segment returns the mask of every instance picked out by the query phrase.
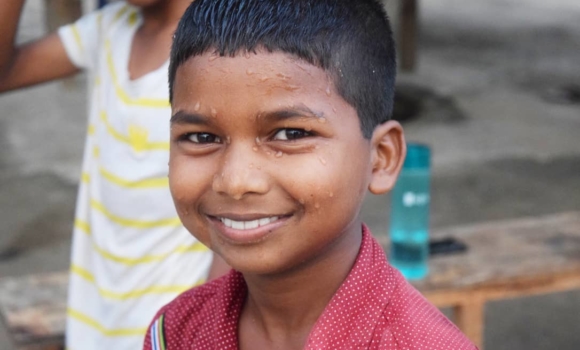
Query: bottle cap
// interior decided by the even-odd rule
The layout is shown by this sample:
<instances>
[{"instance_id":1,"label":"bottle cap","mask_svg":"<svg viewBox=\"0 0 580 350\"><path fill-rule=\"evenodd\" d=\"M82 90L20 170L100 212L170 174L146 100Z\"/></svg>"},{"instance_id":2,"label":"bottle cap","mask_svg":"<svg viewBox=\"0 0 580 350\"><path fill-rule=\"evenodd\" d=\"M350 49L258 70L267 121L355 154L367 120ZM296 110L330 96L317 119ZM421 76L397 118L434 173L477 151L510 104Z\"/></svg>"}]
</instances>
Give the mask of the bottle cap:
<instances>
[{"instance_id":1,"label":"bottle cap","mask_svg":"<svg viewBox=\"0 0 580 350\"><path fill-rule=\"evenodd\" d=\"M403 169L429 169L430 165L431 152L429 146L423 144L413 143L407 143L407 153L406 158L404 162Z\"/></svg>"}]
</instances>

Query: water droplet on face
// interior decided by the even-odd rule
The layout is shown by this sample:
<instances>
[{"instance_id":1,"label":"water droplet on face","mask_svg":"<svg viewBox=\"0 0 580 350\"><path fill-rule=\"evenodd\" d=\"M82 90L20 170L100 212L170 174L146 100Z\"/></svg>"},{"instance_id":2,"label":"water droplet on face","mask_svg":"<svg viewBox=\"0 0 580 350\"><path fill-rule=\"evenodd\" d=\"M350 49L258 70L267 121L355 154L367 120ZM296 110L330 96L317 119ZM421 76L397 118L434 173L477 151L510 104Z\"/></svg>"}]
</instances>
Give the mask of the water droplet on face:
<instances>
[{"instance_id":1,"label":"water droplet on face","mask_svg":"<svg viewBox=\"0 0 580 350\"><path fill-rule=\"evenodd\" d=\"M215 60L219 57L217 54L213 54L207 59L211 62Z\"/></svg>"},{"instance_id":2,"label":"water droplet on face","mask_svg":"<svg viewBox=\"0 0 580 350\"><path fill-rule=\"evenodd\" d=\"M257 166L257 169L260 170L261 170L261 166Z\"/></svg>"},{"instance_id":3,"label":"water droplet on face","mask_svg":"<svg viewBox=\"0 0 580 350\"><path fill-rule=\"evenodd\" d=\"M261 141L259 137L256 137L256 141L255 139L257 145L260 145L262 141Z\"/></svg>"},{"instance_id":4,"label":"water droplet on face","mask_svg":"<svg viewBox=\"0 0 580 350\"><path fill-rule=\"evenodd\" d=\"M337 111L338 110L334 107L331 109L334 110L332 111L336 113Z\"/></svg>"},{"instance_id":5,"label":"water droplet on face","mask_svg":"<svg viewBox=\"0 0 580 350\"><path fill-rule=\"evenodd\" d=\"M290 76L282 74L283 73L278 73L275 75L283 80L290 80L291 78Z\"/></svg>"},{"instance_id":6,"label":"water droplet on face","mask_svg":"<svg viewBox=\"0 0 580 350\"><path fill-rule=\"evenodd\" d=\"M250 52L249 51L245 51L244 56L247 60L248 59L250 58Z\"/></svg>"},{"instance_id":7,"label":"water droplet on face","mask_svg":"<svg viewBox=\"0 0 580 350\"><path fill-rule=\"evenodd\" d=\"M257 146L255 146L251 149L255 152L257 152L259 150Z\"/></svg>"},{"instance_id":8,"label":"water droplet on face","mask_svg":"<svg viewBox=\"0 0 580 350\"><path fill-rule=\"evenodd\" d=\"M312 128L311 126L307 126L304 130L308 132L309 132L313 129Z\"/></svg>"},{"instance_id":9,"label":"water droplet on face","mask_svg":"<svg viewBox=\"0 0 580 350\"><path fill-rule=\"evenodd\" d=\"M259 78L260 83L261 82L264 82L268 80L270 78L267 76L263 76Z\"/></svg>"},{"instance_id":10,"label":"water droplet on face","mask_svg":"<svg viewBox=\"0 0 580 350\"><path fill-rule=\"evenodd\" d=\"M267 151L266 153L269 157L272 153L270 151Z\"/></svg>"},{"instance_id":11,"label":"water droplet on face","mask_svg":"<svg viewBox=\"0 0 580 350\"><path fill-rule=\"evenodd\" d=\"M255 73L250 69L249 68L246 70L246 74L248 75L252 75Z\"/></svg>"},{"instance_id":12,"label":"water droplet on face","mask_svg":"<svg viewBox=\"0 0 580 350\"><path fill-rule=\"evenodd\" d=\"M213 118L217 117L217 111L216 109L212 107L211 110L211 115Z\"/></svg>"},{"instance_id":13,"label":"water droplet on face","mask_svg":"<svg viewBox=\"0 0 580 350\"><path fill-rule=\"evenodd\" d=\"M327 122L327 119L323 117L319 118L318 117L318 122L323 124Z\"/></svg>"},{"instance_id":14,"label":"water droplet on face","mask_svg":"<svg viewBox=\"0 0 580 350\"><path fill-rule=\"evenodd\" d=\"M197 102L194 107L194 111L199 111L201 107L201 106L200 102Z\"/></svg>"},{"instance_id":15,"label":"water droplet on face","mask_svg":"<svg viewBox=\"0 0 580 350\"><path fill-rule=\"evenodd\" d=\"M319 162L320 160L321 164L326 165L327 163L325 159L324 158L320 158L319 156Z\"/></svg>"},{"instance_id":16,"label":"water droplet on face","mask_svg":"<svg viewBox=\"0 0 580 350\"><path fill-rule=\"evenodd\" d=\"M327 96L331 96L331 89L329 84L326 89L326 91L325 91Z\"/></svg>"},{"instance_id":17,"label":"water droplet on face","mask_svg":"<svg viewBox=\"0 0 580 350\"><path fill-rule=\"evenodd\" d=\"M318 203L316 203L315 206L316 209L320 209L320 204Z\"/></svg>"},{"instance_id":18,"label":"water droplet on face","mask_svg":"<svg viewBox=\"0 0 580 350\"><path fill-rule=\"evenodd\" d=\"M254 164L252 163L251 164L250 162L249 167L251 170L254 166Z\"/></svg>"},{"instance_id":19,"label":"water droplet on face","mask_svg":"<svg viewBox=\"0 0 580 350\"><path fill-rule=\"evenodd\" d=\"M300 87L295 85L287 85L283 88L285 88L285 90L290 91L295 91L300 89Z\"/></svg>"},{"instance_id":20,"label":"water droplet on face","mask_svg":"<svg viewBox=\"0 0 580 350\"><path fill-rule=\"evenodd\" d=\"M297 63L296 65L295 63L296 67L297 67L301 70L306 72L307 71L306 68L301 65L302 64Z\"/></svg>"},{"instance_id":21,"label":"water droplet on face","mask_svg":"<svg viewBox=\"0 0 580 350\"><path fill-rule=\"evenodd\" d=\"M299 203L303 204L301 205L305 204L305 200L301 198L299 199Z\"/></svg>"},{"instance_id":22,"label":"water droplet on face","mask_svg":"<svg viewBox=\"0 0 580 350\"><path fill-rule=\"evenodd\" d=\"M231 140L229 136L227 136L225 140L226 144L230 144L231 142Z\"/></svg>"},{"instance_id":23,"label":"water droplet on face","mask_svg":"<svg viewBox=\"0 0 580 350\"><path fill-rule=\"evenodd\" d=\"M275 156L277 158L281 158L283 156L283 152L282 151L278 151Z\"/></svg>"},{"instance_id":24,"label":"water droplet on face","mask_svg":"<svg viewBox=\"0 0 580 350\"><path fill-rule=\"evenodd\" d=\"M329 192L329 197L332 198L334 197L334 193L333 192Z\"/></svg>"}]
</instances>

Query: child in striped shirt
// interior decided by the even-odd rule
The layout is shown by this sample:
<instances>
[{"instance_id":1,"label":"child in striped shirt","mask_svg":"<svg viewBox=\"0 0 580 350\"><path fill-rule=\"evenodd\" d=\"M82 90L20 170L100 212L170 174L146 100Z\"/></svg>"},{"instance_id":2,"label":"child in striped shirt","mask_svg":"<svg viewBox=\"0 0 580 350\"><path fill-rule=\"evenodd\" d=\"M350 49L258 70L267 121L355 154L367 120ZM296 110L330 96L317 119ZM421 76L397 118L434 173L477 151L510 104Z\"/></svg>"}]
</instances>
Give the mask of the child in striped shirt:
<instances>
[{"instance_id":1,"label":"child in striped shirt","mask_svg":"<svg viewBox=\"0 0 580 350\"><path fill-rule=\"evenodd\" d=\"M71 75L83 69L87 71L90 88L88 128L75 219L71 265L66 342L67 349L98 350L109 349L130 350L139 349L148 323L158 309L181 292L206 280L212 261L212 253L201 243L190 236L182 226L168 189L169 127L170 109L167 85L168 59L172 35L182 14L191 0L134 0L113 3L42 39L20 47L14 47L14 37L24 0L9 0L0 4L0 92L15 89ZM213 273L218 276L225 269L216 258Z\"/></svg>"}]
</instances>

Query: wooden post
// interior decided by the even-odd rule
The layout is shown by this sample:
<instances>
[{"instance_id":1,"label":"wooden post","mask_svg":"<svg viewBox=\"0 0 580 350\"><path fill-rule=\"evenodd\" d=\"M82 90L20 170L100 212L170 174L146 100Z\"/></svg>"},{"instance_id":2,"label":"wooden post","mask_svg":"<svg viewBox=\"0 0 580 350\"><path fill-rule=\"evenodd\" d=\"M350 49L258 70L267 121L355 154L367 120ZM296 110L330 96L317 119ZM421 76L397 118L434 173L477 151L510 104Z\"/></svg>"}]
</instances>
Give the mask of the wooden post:
<instances>
[{"instance_id":1,"label":"wooden post","mask_svg":"<svg viewBox=\"0 0 580 350\"><path fill-rule=\"evenodd\" d=\"M400 57L400 70L409 72L414 70L416 66L418 27L418 0L401 0L400 15L400 28L398 36L399 37Z\"/></svg>"},{"instance_id":2,"label":"wooden post","mask_svg":"<svg viewBox=\"0 0 580 350\"><path fill-rule=\"evenodd\" d=\"M456 324L469 339L481 350L483 350L484 333L485 305L485 301L480 298L472 298L463 303L458 305L453 308L454 316L454 320Z\"/></svg>"}]
</instances>

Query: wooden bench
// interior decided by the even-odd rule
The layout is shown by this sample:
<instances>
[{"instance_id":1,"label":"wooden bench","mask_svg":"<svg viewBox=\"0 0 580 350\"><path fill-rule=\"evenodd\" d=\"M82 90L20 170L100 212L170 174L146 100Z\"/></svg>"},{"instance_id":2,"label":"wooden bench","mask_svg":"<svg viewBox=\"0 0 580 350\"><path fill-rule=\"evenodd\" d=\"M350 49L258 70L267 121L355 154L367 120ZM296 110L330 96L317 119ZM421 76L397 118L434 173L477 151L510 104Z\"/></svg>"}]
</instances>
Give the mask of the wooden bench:
<instances>
[{"instance_id":1,"label":"wooden bench","mask_svg":"<svg viewBox=\"0 0 580 350\"><path fill-rule=\"evenodd\" d=\"M439 230L432 233L433 238L452 236L466 243L469 247L467 253L431 258L430 263L430 273L427 279L413 283L437 307L453 307L456 324L483 350L484 308L487 301L537 294L557 292L580 288L580 211L561 214L541 217L496 222L478 225ZM0 311L10 332L20 349L58 349L62 347L66 310L67 272L47 275L7 278L0 280Z\"/></svg>"},{"instance_id":2,"label":"wooden bench","mask_svg":"<svg viewBox=\"0 0 580 350\"><path fill-rule=\"evenodd\" d=\"M68 275L65 271L59 273L7 278L0 279L0 313L10 334L18 350L59 350L64 348L64 335L66 316L66 299L68 284Z\"/></svg>"},{"instance_id":3,"label":"wooden bench","mask_svg":"<svg viewBox=\"0 0 580 350\"><path fill-rule=\"evenodd\" d=\"M430 275L425 279L413 284L434 304L439 307L452 307L454 311L454 321L470 339L483 350L484 310L487 301L580 289L580 211L534 218L496 222L436 231L432 233L433 238L452 236L467 244L469 251L463 254L436 257L430 260Z\"/></svg>"}]
</instances>

